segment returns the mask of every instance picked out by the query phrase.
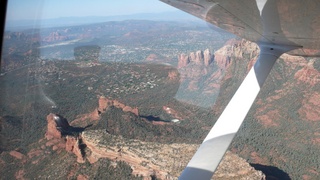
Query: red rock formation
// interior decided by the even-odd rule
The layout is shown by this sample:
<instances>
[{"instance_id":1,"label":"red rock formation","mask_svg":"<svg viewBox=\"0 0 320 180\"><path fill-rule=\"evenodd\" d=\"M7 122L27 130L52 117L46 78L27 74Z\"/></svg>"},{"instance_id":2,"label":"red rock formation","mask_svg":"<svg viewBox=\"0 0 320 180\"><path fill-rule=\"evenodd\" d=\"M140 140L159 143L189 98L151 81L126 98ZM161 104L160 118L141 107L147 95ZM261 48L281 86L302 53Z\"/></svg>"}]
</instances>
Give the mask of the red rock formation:
<instances>
[{"instance_id":1,"label":"red rock formation","mask_svg":"<svg viewBox=\"0 0 320 180\"><path fill-rule=\"evenodd\" d=\"M81 174L77 176L77 180L88 180L90 178L86 175L81 175Z\"/></svg>"},{"instance_id":2,"label":"red rock formation","mask_svg":"<svg viewBox=\"0 0 320 180\"><path fill-rule=\"evenodd\" d=\"M180 83L184 85L181 86L188 87L184 90L189 91L202 91L206 94L213 94L217 92L219 88L219 82L223 74L221 70L226 68L219 68L219 70L216 70L210 66L214 61L214 54L213 56L208 48L204 52L200 51L195 52L191 52L189 56L185 57L182 53L179 57L178 65L180 78ZM190 62L186 64L181 57L184 57L190 61ZM226 62L225 57L222 61ZM200 88L201 84L204 88Z\"/></svg>"},{"instance_id":3,"label":"red rock formation","mask_svg":"<svg viewBox=\"0 0 320 180\"><path fill-rule=\"evenodd\" d=\"M191 52L189 55L190 62L195 62L196 60L196 56L194 52Z\"/></svg>"},{"instance_id":4,"label":"red rock formation","mask_svg":"<svg viewBox=\"0 0 320 180\"><path fill-rule=\"evenodd\" d=\"M125 106L122 110L125 112L130 112L136 115L137 116L139 116L139 113L138 108L132 108L129 106Z\"/></svg>"},{"instance_id":5,"label":"red rock formation","mask_svg":"<svg viewBox=\"0 0 320 180\"><path fill-rule=\"evenodd\" d=\"M103 96L102 95L99 99L99 105L98 110L102 112L106 111L107 108L113 105L113 104L112 100L110 100Z\"/></svg>"},{"instance_id":6,"label":"red rock formation","mask_svg":"<svg viewBox=\"0 0 320 180\"><path fill-rule=\"evenodd\" d=\"M134 107L136 108L129 107L131 106L126 106L126 105L116 100L110 100L107 98L103 96L102 95L99 99L99 105L98 110L102 113L106 111L106 109L110 107L110 106L114 106L114 107L122 109L125 112L130 112L138 116L139 116L139 112L138 108Z\"/></svg>"},{"instance_id":7,"label":"red rock formation","mask_svg":"<svg viewBox=\"0 0 320 180\"><path fill-rule=\"evenodd\" d=\"M279 110L273 110L268 112L261 115L257 115L256 117L260 123L264 125L264 126L268 128L274 126L278 126L279 124L275 121L280 118Z\"/></svg>"},{"instance_id":8,"label":"red rock formation","mask_svg":"<svg viewBox=\"0 0 320 180\"><path fill-rule=\"evenodd\" d=\"M15 178L18 180L25 180L24 175L25 175L25 171L22 169L23 170L18 170L15 174Z\"/></svg>"},{"instance_id":9,"label":"red rock formation","mask_svg":"<svg viewBox=\"0 0 320 180\"><path fill-rule=\"evenodd\" d=\"M181 68L187 66L190 62L190 60L188 56L184 54L180 54L178 57L178 68Z\"/></svg>"},{"instance_id":10,"label":"red rock formation","mask_svg":"<svg viewBox=\"0 0 320 180\"><path fill-rule=\"evenodd\" d=\"M192 62L193 60L196 64L201 65L202 65L204 60L203 59L203 52L199 50L199 52L198 50L195 54L195 59L191 59Z\"/></svg>"},{"instance_id":11,"label":"red rock formation","mask_svg":"<svg viewBox=\"0 0 320 180\"><path fill-rule=\"evenodd\" d=\"M22 159L25 157L22 153L15 151L10 151L10 153L9 154L14 157L21 160Z\"/></svg>"},{"instance_id":12,"label":"red rock formation","mask_svg":"<svg viewBox=\"0 0 320 180\"><path fill-rule=\"evenodd\" d=\"M214 58L212 56L210 51L208 50L210 49L206 49L203 53L204 61L204 65L207 66L208 66L213 62Z\"/></svg>"},{"instance_id":13,"label":"red rock formation","mask_svg":"<svg viewBox=\"0 0 320 180\"><path fill-rule=\"evenodd\" d=\"M101 96L98 101L99 106L96 109L89 113L78 116L77 119L76 119L71 122L71 125L84 127L89 125L90 124L96 124L101 117L101 113L105 113L109 107L113 106L120 109L125 112L129 112L134 114L137 116L139 116L139 111L137 107L132 108L134 107L127 106L124 104L116 100L112 100L107 98L103 96Z\"/></svg>"},{"instance_id":14,"label":"red rock formation","mask_svg":"<svg viewBox=\"0 0 320 180\"><path fill-rule=\"evenodd\" d=\"M299 113L301 117L306 117L303 119L310 121L320 121L320 93L315 92L314 94L306 95L307 96L303 98L303 106L299 109L298 113Z\"/></svg>"},{"instance_id":15,"label":"red rock formation","mask_svg":"<svg viewBox=\"0 0 320 180\"><path fill-rule=\"evenodd\" d=\"M168 79L172 81L174 81L178 79L179 77L179 72L175 70L173 71L169 71L168 74Z\"/></svg>"},{"instance_id":16,"label":"red rock formation","mask_svg":"<svg viewBox=\"0 0 320 180\"><path fill-rule=\"evenodd\" d=\"M298 81L300 83L308 84L309 86L313 86L320 82L320 74L313 66L314 60L311 60L305 67L296 72L294 76Z\"/></svg>"},{"instance_id":17,"label":"red rock formation","mask_svg":"<svg viewBox=\"0 0 320 180\"><path fill-rule=\"evenodd\" d=\"M51 113L47 116L47 120L48 124L47 127L46 138L49 140L53 138L61 138L62 136L62 130L67 130L70 126L68 122L64 119L60 117L57 115Z\"/></svg>"},{"instance_id":18,"label":"red rock formation","mask_svg":"<svg viewBox=\"0 0 320 180\"><path fill-rule=\"evenodd\" d=\"M188 55L190 56L188 56L184 54L180 54L178 57L178 68L182 68L185 67L192 62L193 63L197 65L203 65L208 66L214 61L214 57L211 53L209 49L206 49L204 52L199 50L200 51L192 52Z\"/></svg>"},{"instance_id":19,"label":"red rock formation","mask_svg":"<svg viewBox=\"0 0 320 180\"><path fill-rule=\"evenodd\" d=\"M231 51L232 47L226 45L215 52L214 56L216 64L218 65L220 69L226 69L229 65L231 62L231 53L232 53Z\"/></svg>"},{"instance_id":20,"label":"red rock formation","mask_svg":"<svg viewBox=\"0 0 320 180\"><path fill-rule=\"evenodd\" d=\"M68 136L66 138L66 151L71 152L72 152L75 147L76 145L77 147L76 141L77 143L77 138L76 137Z\"/></svg>"},{"instance_id":21,"label":"red rock formation","mask_svg":"<svg viewBox=\"0 0 320 180\"><path fill-rule=\"evenodd\" d=\"M61 131L69 130L70 129L70 125L68 124L67 120L59 116L52 113L50 113L47 117L48 127L47 131L45 135L48 141L45 146L51 146L54 151L65 148L67 150L66 151L74 153L77 157L77 162L81 163L85 162L82 154L80 148L79 139L78 137L70 136L63 137ZM28 156L33 156L32 154L28 154Z\"/></svg>"},{"instance_id":22,"label":"red rock formation","mask_svg":"<svg viewBox=\"0 0 320 180\"><path fill-rule=\"evenodd\" d=\"M77 157L77 162L80 163L84 163L85 161L85 160L82 154L80 147L79 138L75 137L67 136L66 139L67 139L66 144L66 149L69 153L70 152L74 153Z\"/></svg>"},{"instance_id":23,"label":"red rock formation","mask_svg":"<svg viewBox=\"0 0 320 180\"><path fill-rule=\"evenodd\" d=\"M117 108L123 109L125 106L125 105L116 100L111 101L113 102L113 106Z\"/></svg>"},{"instance_id":24,"label":"red rock formation","mask_svg":"<svg viewBox=\"0 0 320 180\"><path fill-rule=\"evenodd\" d=\"M90 113L84 114L77 117L77 119L73 120L71 123L71 125L81 126L84 127L94 122L94 121L98 121L100 119L100 115L102 111L98 109L100 108L98 108L96 109Z\"/></svg>"}]
</instances>

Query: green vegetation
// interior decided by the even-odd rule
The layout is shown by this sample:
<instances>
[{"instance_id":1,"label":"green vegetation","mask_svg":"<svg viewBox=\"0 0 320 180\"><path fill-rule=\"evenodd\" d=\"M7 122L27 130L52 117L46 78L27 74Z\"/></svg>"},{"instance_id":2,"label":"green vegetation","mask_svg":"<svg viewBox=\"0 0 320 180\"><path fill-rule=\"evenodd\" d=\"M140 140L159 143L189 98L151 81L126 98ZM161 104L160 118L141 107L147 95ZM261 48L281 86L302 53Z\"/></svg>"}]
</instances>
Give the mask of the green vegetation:
<instances>
[{"instance_id":1,"label":"green vegetation","mask_svg":"<svg viewBox=\"0 0 320 180\"><path fill-rule=\"evenodd\" d=\"M144 178L137 176L133 176L131 167L125 162L121 161L114 163L117 165L112 166L111 163L111 161L106 159L99 159L99 163L100 165L96 173L95 174L94 179L113 179L117 180L128 179L137 180L141 180Z\"/></svg>"}]
</instances>

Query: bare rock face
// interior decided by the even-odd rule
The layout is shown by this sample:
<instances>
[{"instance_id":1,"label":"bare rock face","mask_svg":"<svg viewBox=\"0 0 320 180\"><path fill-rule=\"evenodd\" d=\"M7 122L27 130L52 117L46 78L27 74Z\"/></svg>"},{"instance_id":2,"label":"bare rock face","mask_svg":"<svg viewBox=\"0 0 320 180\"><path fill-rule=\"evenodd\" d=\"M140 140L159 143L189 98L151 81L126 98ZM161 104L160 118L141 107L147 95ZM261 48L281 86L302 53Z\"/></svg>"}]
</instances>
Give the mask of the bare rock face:
<instances>
[{"instance_id":1,"label":"bare rock face","mask_svg":"<svg viewBox=\"0 0 320 180\"><path fill-rule=\"evenodd\" d=\"M60 149L64 148L67 150L66 151L74 153L77 157L77 162L79 163L83 163L85 162L80 148L79 138L77 135L73 136L68 135L63 137L64 133L63 135L64 132L69 132L72 128L69 124L67 120L60 116L52 113L50 113L47 117L48 127L47 131L45 135L48 141L46 144L48 145L46 146L52 146L52 147L54 151Z\"/></svg>"},{"instance_id":2,"label":"bare rock face","mask_svg":"<svg viewBox=\"0 0 320 180\"><path fill-rule=\"evenodd\" d=\"M311 60L308 64L304 65L306 66L304 67L295 73L294 77L298 80L298 83L304 84L308 86L314 86L319 83L320 83L320 74L313 66L315 60Z\"/></svg>"},{"instance_id":3,"label":"bare rock face","mask_svg":"<svg viewBox=\"0 0 320 180\"><path fill-rule=\"evenodd\" d=\"M305 117L305 120L313 122L319 121L320 119L320 103L319 98L320 100L320 93L318 92L314 92L316 93L306 95L302 102L303 106L299 108L298 112L301 117ZM317 141L320 142L320 139L319 137Z\"/></svg>"},{"instance_id":4,"label":"bare rock face","mask_svg":"<svg viewBox=\"0 0 320 180\"><path fill-rule=\"evenodd\" d=\"M203 57L203 52L199 50L199 52L198 50L195 54L195 59L192 59L192 62L193 60L196 64L201 65L202 65L204 60Z\"/></svg>"},{"instance_id":5,"label":"bare rock face","mask_svg":"<svg viewBox=\"0 0 320 180\"><path fill-rule=\"evenodd\" d=\"M206 51L202 51L200 50L195 52L191 52L188 56L184 54L180 54L178 57L178 68L182 68L186 66L191 63L193 63L196 65L200 65L209 66L214 60L214 55L212 55L209 49L204 50Z\"/></svg>"},{"instance_id":6,"label":"bare rock face","mask_svg":"<svg viewBox=\"0 0 320 180\"><path fill-rule=\"evenodd\" d=\"M193 63L196 65L203 65L208 66L214 61L214 57L211 53L209 49L206 49L204 52L200 50L195 52L191 52L188 56L184 54L180 54L178 57L178 68L182 68L186 66L191 63Z\"/></svg>"},{"instance_id":7,"label":"bare rock face","mask_svg":"<svg viewBox=\"0 0 320 180\"><path fill-rule=\"evenodd\" d=\"M196 60L196 56L194 52L191 52L189 55L189 57L190 61L195 62Z\"/></svg>"},{"instance_id":8,"label":"bare rock face","mask_svg":"<svg viewBox=\"0 0 320 180\"><path fill-rule=\"evenodd\" d=\"M89 179L87 175L78 175L77 178L77 180L88 180Z\"/></svg>"},{"instance_id":9,"label":"bare rock face","mask_svg":"<svg viewBox=\"0 0 320 180\"><path fill-rule=\"evenodd\" d=\"M178 57L178 68L181 68L187 66L190 62L190 60L188 56L184 54L180 54Z\"/></svg>"},{"instance_id":10,"label":"bare rock face","mask_svg":"<svg viewBox=\"0 0 320 180\"><path fill-rule=\"evenodd\" d=\"M135 107L135 108L128 106L127 106L124 104L116 100L111 100L103 96L102 95L99 99L99 105L98 110L101 112L105 112L109 107L114 106L114 107L122 109L125 112L130 112L138 116L139 115L139 111L138 108Z\"/></svg>"},{"instance_id":11,"label":"bare rock face","mask_svg":"<svg viewBox=\"0 0 320 180\"><path fill-rule=\"evenodd\" d=\"M77 157L77 162L80 163L84 163L85 161L85 160L81 151L80 146L79 139L78 137L68 136L66 138L66 149L69 153L70 152L74 153Z\"/></svg>"},{"instance_id":12,"label":"bare rock face","mask_svg":"<svg viewBox=\"0 0 320 180\"><path fill-rule=\"evenodd\" d=\"M211 53L209 49L204 50L206 51L201 51L191 52L188 57L183 54L180 55L178 61L178 68L181 86L186 88L180 88L177 98L181 98L179 96L185 96L183 100L188 102L192 104L199 105L210 106L210 103L214 102L214 98L215 94L219 91L219 84L221 77L221 73L220 68L217 68L214 63L215 59L214 58L215 56ZM193 97L193 99L197 99L197 103L193 100L186 99L185 97ZM188 93L192 93L192 95L188 95ZM206 101L201 101L206 98Z\"/></svg>"},{"instance_id":13,"label":"bare rock face","mask_svg":"<svg viewBox=\"0 0 320 180\"><path fill-rule=\"evenodd\" d=\"M231 62L232 46L228 45L225 45L225 46L221 48L215 52L215 60L217 65L222 69L226 69L229 65Z\"/></svg>"},{"instance_id":14,"label":"bare rock face","mask_svg":"<svg viewBox=\"0 0 320 180\"><path fill-rule=\"evenodd\" d=\"M48 140L54 138L61 138L63 134L64 131L69 131L67 130L71 127L70 126L67 120L57 115L50 113L47 117L47 121L48 123L47 128L46 137Z\"/></svg>"},{"instance_id":15,"label":"bare rock face","mask_svg":"<svg viewBox=\"0 0 320 180\"><path fill-rule=\"evenodd\" d=\"M203 53L204 60L204 64L205 66L209 66L214 60L214 56L212 56L209 50L210 49L206 49Z\"/></svg>"},{"instance_id":16,"label":"bare rock face","mask_svg":"<svg viewBox=\"0 0 320 180\"><path fill-rule=\"evenodd\" d=\"M92 112L80 115L74 120L71 123L72 126L84 127L94 125L98 123L101 118L101 114L105 113L110 107L114 107L120 109L124 112L127 112L132 113L137 116L139 116L139 109L136 107L131 107L120 102L116 100L111 100L104 96L100 96L98 102L98 107L92 111Z\"/></svg>"},{"instance_id":17,"label":"bare rock face","mask_svg":"<svg viewBox=\"0 0 320 180\"><path fill-rule=\"evenodd\" d=\"M98 110L102 112L105 111L106 111L107 108L113 105L113 104L112 100L110 100L103 96L102 95L99 99L99 105Z\"/></svg>"},{"instance_id":18,"label":"bare rock face","mask_svg":"<svg viewBox=\"0 0 320 180\"><path fill-rule=\"evenodd\" d=\"M21 153L17 151L10 151L10 153L9 154L14 157L18 159L21 159L26 158L24 157L26 156Z\"/></svg>"},{"instance_id":19,"label":"bare rock face","mask_svg":"<svg viewBox=\"0 0 320 180\"><path fill-rule=\"evenodd\" d=\"M179 72L175 70L176 71L169 71L168 74L168 79L172 81L177 81L175 80L179 79Z\"/></svg>"}]
</instances>

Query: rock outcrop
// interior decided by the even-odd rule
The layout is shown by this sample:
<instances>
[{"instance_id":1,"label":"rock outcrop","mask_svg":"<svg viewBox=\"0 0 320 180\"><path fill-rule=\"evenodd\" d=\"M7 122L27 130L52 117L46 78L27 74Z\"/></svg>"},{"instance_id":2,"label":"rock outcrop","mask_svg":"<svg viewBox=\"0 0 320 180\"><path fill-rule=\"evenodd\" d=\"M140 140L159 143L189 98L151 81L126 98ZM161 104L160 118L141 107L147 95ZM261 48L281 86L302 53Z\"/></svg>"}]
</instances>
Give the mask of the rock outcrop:
<instances>
[{"instance_id":1,"label":"rock outcrop","mask_svg":"<svg viewBox=\"0 0 320 180\"><path fill-rule=\"evenodd\" d=\"M134 107L136 108L129 107L131 106L126 106L126 105L116 100L111 100L103 96L102 95L99 99L99 105L98 110L101 112L105 112L109 107L114 106L114 107L122 109L125 112L130 112L136 115L137 116L139 116L139 112L138 108Z\"/></svg>"},{"instance_id":2,"label":"rock outcrop","mask_svg":"<svg viewBox=\"0 0 320 180\"><path fill-rule=\"evenodd\" d=\"M202 65L209 66L214 60L214 56L210 53L209 49L206 49L204 52L199 50L200 51L192 52L188 55L190 56L188 56L184 54L180 54L178 57L178 68L181 68L186 66L190 63L193 63L197 65Z\"/></svg>"},{"instance_id":3,"label":"rock outcrop","mask_svg":"<svg viewBox=\"0 0 320 180\"><path fill-rule=\"evenodd\" d=\"M209 66L214 60L214 57L209 50L210 49L206 49L203 53L204 63L205 66Z\"/></svg>"},{"instance_id":4,"label":"rock outcrop","mask_svg":"<svg viewBox=\"0 0 320 180\"><path fill-rule=\"evenodd\" d=\"M91 112L86 114L79 115L76 119L71 122L71 125L85 127L89 125L97 124L101 118L101 114L106 112L110 107L115 107L120 109L124 112L128 112L132 113L137 116L139 116L139 112L138 108L134 107L135 108L126 105L116 100L112 100L107 98L103 96L100 96L98 100L98 107Z\"/></svg>"},{"instance_id":5,"label":"rock outcrop","mask_svg":"<svg viewBox=\"0 0 320 180\"><path fill-rule=\"evenodd\" d=\"M81 150L80 147L81 145L79 137L67 136L66 137L66 151L74 153L77 157L77 161L78 163L82 163L86 162L84 160L84 155Z\"/></svg>"},{"instance_id":6,"label":"rock outcrop","mask_svg":"<svg viewBox=\"0 0 320 180\"><path fill-rule=\"evenodd\" d=\"M126 162L132 169L132 175L140 175L147 179L152 176L162 179L174 179L178 177L188 162L190 157L191 157L199 146L195 144L180 144L176 143L172 144L164 144L153 142L146 142L138 140L128 139L118 136L112 135L103 130L87 130L75 135L63 135L59 129L60 128L68 128L67 130L71 131L73 127L69 126L63 117L51 113L47 116L48 128L46 136L51 135L46 144L48 146L52 146L52 150L64 149L68 152L75 154L78 163L84 163L87 159L90 164L96 163L101 158L107 158L115 162L115 166L118 162L122 161ZM228 152L213 178L218 179L264 179L265 177L261 172L255 170L244 160L233 154ZM106 110L111 103L108 104L109 100L101 101L101 106L98 107ZM15 152L11 152L12 156L18 159L23 159L25 156L20 153ZM114 106L119 106L117 102L111 101ZM32 157L31 151L28 156ZM92 178L88 176L87 178Z\"/></svg>"},{"instance_id":7,"label":"rock outcrop","mask_svg":"<svg viewBox=\"0 0 320 180\"><path fill-rule=\"evenodd\" d=\"M308 86L314 86L319 83L320 83L320 74L313 66L313 65L316 60L314 59L312 60L310 60L303 68L296 72L294 76L298 81L298 83L302 83Z\"/></svg>"},{"instance_id":8,"label":"rock outcrop","mask_svg":"<svg viewBox=\"0 0 320 180\"><path fill-rule=\"evenodd\" d=\"M51 33L47 36L42 39L44 42L51 42L62 41L69 40L69 37L61 34L62 33L57 32L53 32Z\"/></svg>"},{"instance_id":9,"label":"rock outcrop","mask_svg":"<svg viewBox=\"0 0 320 180\"><path fill-rule=\"evenodd\" d=\"M46 146L52 146L53 150L56 150L60 148L64 148L69 152L74 153L77 157L77 162L82 163L84 162L83 156L84 156L80 148L81 145L79 137L75 131L74 135L69 135L73 132L71 127L66 119L58 115L51 113L47 116L47 122L48 122L46 135L45 136L48 141Z\"/></svg>"},{"instance_id":10,"label":"rock outcrop","mask_svg":"<svg viewBox=\"0 0 320 180\"><path fill-rule=\"evenodd\" d=\"M181 68L187 66L190 62L189 56L188 56L184 54L180 54L178 57L178 68Z\"/></svg>"},{"instance_id":11,"label":"rock outcrop","mask_svg":"<svg viewBox=\"0 0 320 180\"><path fill-rule=\"evenodd\" d=\"M169 71L168 74L168 79L171 81L176 82L174 81L179 80L179 76L180 76L178 72L179 71L173 70L171 71Z\"/></svg>"},{"instance_id":12,"label":"rock outcrop","mask_svg":"<svg viewBox=\"0 0 320 180\"><path fill-rule=\"evenodd\" d=\"M200 106L205 106L209 107L214 103L215 97L218 93L220 88L220 81L224 74L224 70L227 68L230 63L231 59L226 57L222 52L218 51L213 55L208 48L204 51L191 52L188 56L184 54L180 54L178 57L178 69L180 76L180 81L181 85L177 97L180 100L186 101L189 103ZM187 99L191 97L193 99ZM215 60L217 56L217 61Z\"/></svg>"},{"instance_id":13,"label":"rock outcrop","mask_svg":"<svg viewBox=\"0 0 320 180\"><path fill-rule=\"evenodd\" d=\"M67 120L58 115L50 113L47 117L47 123L48 121L47 127L46 138L49 140L53 138L61 138L63 134L69 130L70 126Z\"/></svg>"}]
</instances>

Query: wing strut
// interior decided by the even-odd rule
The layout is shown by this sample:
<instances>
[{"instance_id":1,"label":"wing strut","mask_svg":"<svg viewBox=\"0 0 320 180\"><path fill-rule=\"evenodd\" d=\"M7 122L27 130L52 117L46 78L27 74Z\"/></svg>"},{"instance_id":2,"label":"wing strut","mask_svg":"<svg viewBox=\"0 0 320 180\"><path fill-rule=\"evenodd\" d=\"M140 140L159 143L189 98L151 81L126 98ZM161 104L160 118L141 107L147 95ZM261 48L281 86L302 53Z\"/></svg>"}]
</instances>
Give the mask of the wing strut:
<instances>
[{"instance_id":1,"label":"wing strut","mask_svg":"<svg viewBox=\"0 0 320 180\"><path fill-rule=\"evenodd\" d=\"M242 123L249 110L260 90L263 84L271 70L276 60L284 53L298 47L288 46L284 46L269 44L265 44L259 43L260 50L260 54L258 59L254 66L250 71L236 92L219 118L199 148L182 173L179 179L183 180L206 179L210 179L216 169Z\"/></svg>"}]
</instances>

